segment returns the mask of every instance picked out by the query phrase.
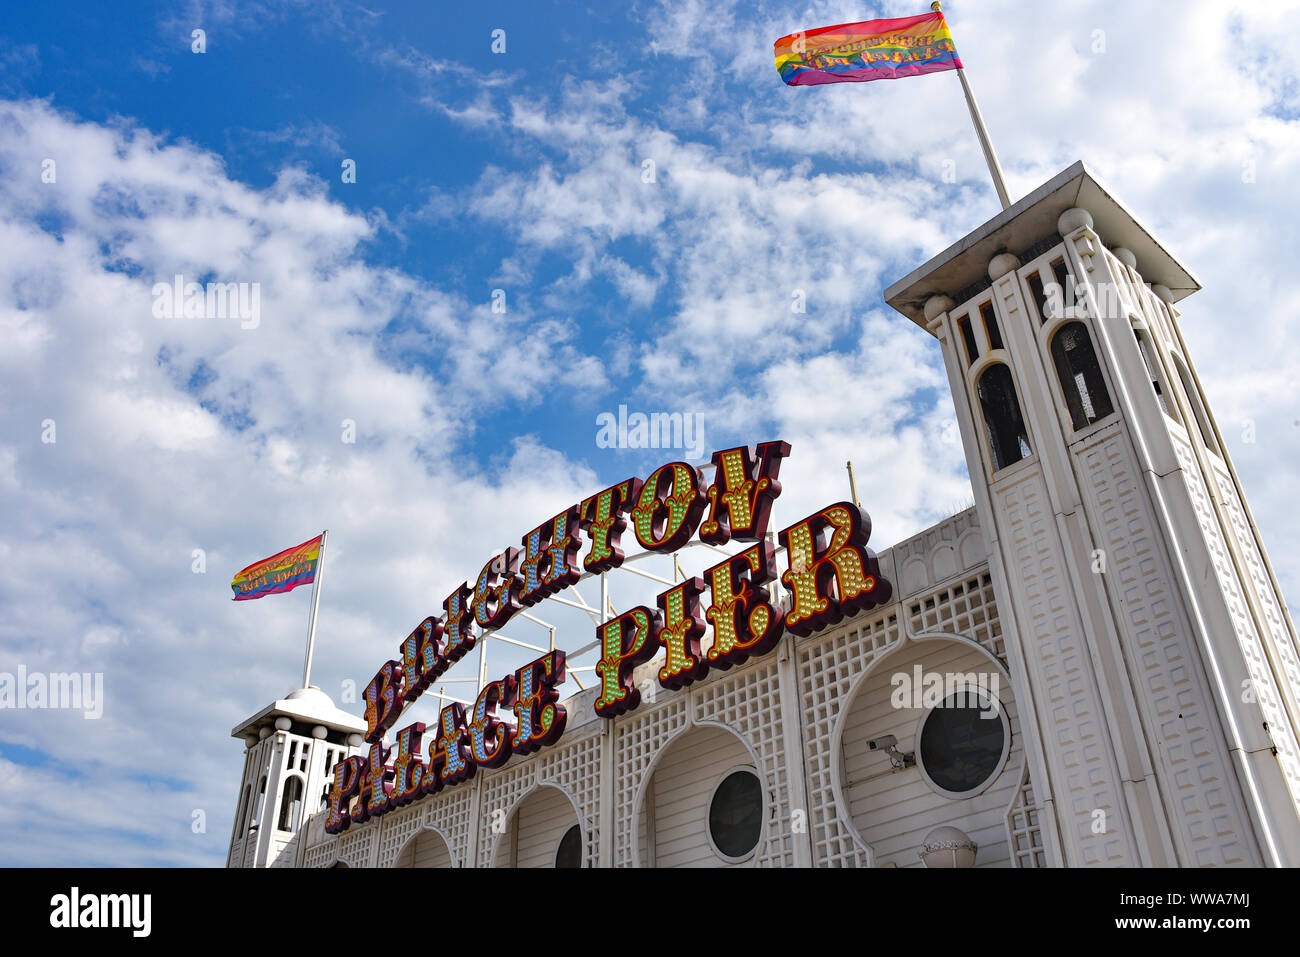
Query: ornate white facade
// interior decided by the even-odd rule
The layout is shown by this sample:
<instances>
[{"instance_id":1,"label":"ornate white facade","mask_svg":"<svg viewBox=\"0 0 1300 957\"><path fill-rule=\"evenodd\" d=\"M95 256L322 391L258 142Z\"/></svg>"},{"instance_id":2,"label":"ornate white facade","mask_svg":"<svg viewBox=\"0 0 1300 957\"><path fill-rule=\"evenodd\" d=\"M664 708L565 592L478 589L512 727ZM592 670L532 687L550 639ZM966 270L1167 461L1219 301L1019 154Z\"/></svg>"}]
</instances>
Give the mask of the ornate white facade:
<instances>
[{"instance_id":1,"label":"ornate white facade","mask_svg":"<svg viewBox=\"0 0 1300 957\"><path fill-rule=\"evenodd\" d=\"M664 690L617 719L596 717L593 688L566 701L569 723L559 743L331 837L319 812L286 831L285 787L315 808L332 762L356 748L365 723L338 712L304 715L280 701L234 729L249 743L230 866L551 866L568 846L586 866L921 866L923 845L952 859L974 848L974 866L1294 866L1300 863L1300 666L1296 633L1181 335L1175 303L1200 287L1190 273L1078 163L885 291L886 301L937 337L944 352L976 505L881 553L879 570L894 585L891 601L805 638L786 633L776 651L673 692ZM933 707L892 697L901 676L979 674L995 681L1000 726L978 783L948 791L920 739ZM761 826L752 848L732 856L714 840L718 788L738 769L751 769L761 785Z\"/></svg>"}]
</instances>

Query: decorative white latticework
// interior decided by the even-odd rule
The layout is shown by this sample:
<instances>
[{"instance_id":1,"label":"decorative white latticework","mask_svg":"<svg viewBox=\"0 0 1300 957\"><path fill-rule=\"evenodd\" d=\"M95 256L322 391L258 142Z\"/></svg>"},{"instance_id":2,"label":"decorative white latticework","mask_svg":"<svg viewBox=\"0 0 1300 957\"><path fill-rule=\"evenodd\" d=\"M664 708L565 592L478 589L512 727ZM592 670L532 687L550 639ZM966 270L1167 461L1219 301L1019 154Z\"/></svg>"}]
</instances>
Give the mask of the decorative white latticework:
<instances>
[{"instance_id":1,"label":"decorative white latticework","mask_svg":"<svg viewBox=\"0 0 1300 957\"><path fill-rule=\"evenodd\" d=\"M797 645L798 676L803 710L803 728L813 861L820 866L869 866L868 854L839 816L834 795L834 728L852 687L875 659L901 642L902 637L896 612L883 617L869 618L865 615L826 633L806 639Z\"/></svg>"},{"instance_id":2,"label":"decorative white latticework","mask_svg":"<svg viewBox=\"0 0 1300 957\"><path fill-rule=\"evenodd\" d=\"M442 835L448 846L452 867L466 866L469 857L472 823L473 793L465 787L444 795L442 800L429 802L422 820L423 827L435 829Z\"/></svg>"},{"instance_id":3,"label":"decorative white latticework","mask_svg":"<svg viewBox=\"0 0 1300 957\"><path fill-rule=\"evenodd\" d=\"M1012 862L1017 868L1039 868L1047 866L1040 816L1041 812L1035 801L1034 793L1027 765L1022 774L1022 780L1007 814L1008 843Z\"/></svg>"},{"instance_id":4,"label":"decorative white latticework","mask_svg":"<svg viewBox=\"0 0 1300 957\"><path fill-rule=\"evenodd\" d=\"M791 834L790 796L785 764L778 666L774 657L768 657L704 685L692 699L694 720L720 723L739 735L757 757L759 777L769 785L768 818L755 862L756 866L792 866L794 862ZM626 782L635 789L637 781Z\"/></svg>"},{"instance_id":5,"label":"decorative white latticework","mask_svg":"<svg viewBox=\"0 0 1300 957\"><path fill-rule=\"evenodd\" d=\"M522 761L513 760L502 769L484 776L480 786L478 866L489 867L495 865L499 841L512 814L523 797L537 786L559 787L576 807L584 833L584 850L587 866L595 866L599 845L597 833L600 768L598 726L593 726L589 732L570 740L566 739L552 749Z\"/></svg>"},{"instance_id":6,"label":"decorative white latticework","mask_svg":"<svg viewBox=\"0 0 1300 957\"><path fill-rule=\"evenodd\" d=\"M369 865L373 846L380 833L378 827L366 827L347 831L340 835L335 846L335 854L331 861L338 860L350 867L364 867Z\"/></svg>"},{"instance_id":7,"label":"decorative white latticework","mask_svg":"<svg viewBox=\"0 0 1300 957\"><path fill-rule=\"evenodd\" d=\"M308 848L304 860L304 866L310 868L320 868L329 867L338 857L336 840L332 838L324 842Z\"/></svg>"},{"instance_id":8,"label":"decorative white latticework","mask_svg":"<svg viewBox=\"0 0 1300 957\"><path fill-rule=\"evenodd\" d=\"M555 784L565 791L576 804L584 838L585 867L597 867L600 844L599 824L600 756L601 737L598 726L593 726L590 733L563 746L540 754L537 762L539 783Z\"/></svg>"},{"instance_id":9,"label":"decorative white latticework","mask_svg":"<svg viewBox=\"0 0 1300 957\"><path fill-rule=\"evenodd\" d=\"M977 642L992 654L1007 668L1008 664L990 574L983 572L941 589L925 597L911 601L908 605L909 625L912 634L943 632L964 636Z\"/></svg>"},{"instance_id":10,"label":"decorative white latticework","mask_svg":"<svg viewBox=\"0 0 1300 957\"><path fill-rule=\"evenodd\" d=\"M498 842L505 833L511 811L526 793L536 785L537 761L511 761L503 769L484 777L480 785L480 794L478 851L476 867L494 867Z\"/></svg>"},{"instance_id":11,"label":"decorative white latticework","mask_svg":"<svg viewBox=\"0 0 1300 957\"><path fill-rule=\"evenodd\" d=\"M421 830L425 809L422 805L417 804L386 815L382 822L378 863L378 867L391 867L406 844Z\"/></svg>"},{"instance_id":12,"label":"decorative white latticework","mask_svg":"<svg viewBox=\"0 0 1300 957\"><path fill-rule=\"evenodd\" d=\"M655 705L644 704L628 716L618 719L615 728L615 763L624 787L616 789L616 800L614 860L617 866L637 866L634 839L636 823L636 801L647 770L664 745L688 725L688 694L681 693L661 697Z\"/></svg>"}]
</instances>

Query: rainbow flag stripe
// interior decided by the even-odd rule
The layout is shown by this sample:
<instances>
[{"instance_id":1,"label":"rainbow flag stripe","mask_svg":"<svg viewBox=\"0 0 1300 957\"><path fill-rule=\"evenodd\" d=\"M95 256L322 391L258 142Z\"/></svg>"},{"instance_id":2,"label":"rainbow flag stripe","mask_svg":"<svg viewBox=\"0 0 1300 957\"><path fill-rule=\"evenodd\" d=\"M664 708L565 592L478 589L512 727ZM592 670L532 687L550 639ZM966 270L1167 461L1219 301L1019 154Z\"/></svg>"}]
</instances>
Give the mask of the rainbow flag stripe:
<instances>
[{"instance_id":1,"label":"rainbow flag stripe","mask_svg":"<svg viewBox=\"0 0 1300 957\"><path fill-rule=\"evenodd\" d=\"M793 34L775 42L776 68L787 85L795 86L845 82L860 82L924 74L962 68L952 37L941 11L911 17L877 20L837 25Z\"/></svg>"},{"instance_id":2,"label":"rainbow flag stripe","mask_svg":"<svg viewBox=\"0 0 1300 957\"><path fill-rule=\"evenodd\" d=\"M231 583L235 601L256 599L266 595L287 592L301 585L314 582L320 554L322 535L249 566L237 573Z\"/></svg>"}]
</instances>

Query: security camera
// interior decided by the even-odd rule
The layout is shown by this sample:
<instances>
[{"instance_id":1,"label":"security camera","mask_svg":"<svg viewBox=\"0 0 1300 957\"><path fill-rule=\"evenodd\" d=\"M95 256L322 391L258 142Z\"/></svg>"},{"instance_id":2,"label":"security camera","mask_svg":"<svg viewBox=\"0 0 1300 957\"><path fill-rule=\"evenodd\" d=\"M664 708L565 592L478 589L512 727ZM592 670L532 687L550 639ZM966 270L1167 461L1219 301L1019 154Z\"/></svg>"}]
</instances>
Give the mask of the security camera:
<instances>
[{"instance_id":1,"label":"security camera","mask_svg":"<svg viewBox=\"0 0 1300 957\"><path fill-rule=\"evenodd\" d=\"M886 735L868 740L868 748L873 751L879 750L884 751L888 754L892 768L896 770L904 769L915 765L915 756L914 752L903 753L898 749L896 736Z\"/></svg>"}]
</instances>

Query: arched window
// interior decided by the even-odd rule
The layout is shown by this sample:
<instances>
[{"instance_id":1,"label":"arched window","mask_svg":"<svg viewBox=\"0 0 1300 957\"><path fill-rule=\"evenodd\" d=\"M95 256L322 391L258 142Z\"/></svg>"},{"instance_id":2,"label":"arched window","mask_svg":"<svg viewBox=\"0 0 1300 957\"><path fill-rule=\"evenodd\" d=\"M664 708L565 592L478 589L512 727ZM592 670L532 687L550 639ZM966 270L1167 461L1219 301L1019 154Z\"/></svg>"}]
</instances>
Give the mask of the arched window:
<instances>
[{"instance_id":1,"label":"arched window","mask_svg":"<svg viewBox=\"0 0 1300 957\"><path fill-rule=\"evenodd\" d=\"M1069 322L1053 336L1051 351L1059 380L1071 418L1073 427L1076 431L1112 413L1113 408L1088 329L1080 322Z\"/></svg>"},{"instance_id":2,"label":"arched window","mask_svg":"<svg viewBox=\"0 0 1300 957\"><path fill-rule=\"evenodd\" d=\"M236 818L236 827L241 829L246 830L248 825L247 815L249 811L249 806L252 793L252 787L250 783L244 787L239 806L238 814Z\"/></svg>"},{"instance_id":3,"label":"arched window","mask_svg":"<svg viewBox=\"0 0 1300 957\"><path fill-rule=\"evenodd\" d=\"M1153 354L1151 343L1146 334L1133 326L1133 332L1140 354L1159 405L1165 415L1173 417L1158 368L1158 358Z\"/></svg>"},{"instance_id":4,"label":"arched window","mask_svg":"<svg viewBox=\"0 0 1300 957\"><path fill-rule=\"evenodd\" d=\"M970 321L967 315L958 320L958 326L965 346L967 357L967 367L980 357L979 356L979 349L971 328Z\"/></svg>"},{"instance_id":5,"label":"arched window","mask_svg":"<svg viewBox=\"0 0 1300 957\"><path fill-rule=\"evenodd\" d=\"M995 472L1029 456L1031 452L1026 428L1009 368L999 363L988 366L978 381L977 391L983 411Z\"/></svg>"},{"instance_id":6,"label":"arched window","mask_svg":"<svg viewBox=\"0 0 1300 957\"><path fill-rule=\"evenodd\" d=\"M285 783L277 826L279 830L292 832L297 830L301 810L303 790L302 779L295 775L290 775Z\"/></svg>"},{"instance_id":7,"label":"arched window","mask_svg":"<svg viewBox=\"0 0 1300 957\"><path fill-rule=\"evenodd\" d=\"M554 864L556 868L580 868L582 860L582 835L580 826L575 824L566 831L558 846Z\"/></svg>"},{"instance_id":8,"label":"arched window","mask_svg":"<svg viewBox=\"0 0 1300 957\"><path fill-rule=\"evenodd\" d=\"M332 773L335 761L341 753L333 748L327 748L325 752L324 777L324 783L321 790L319 810L326 810L328 806L329 794L333 782Z\"/></svg>"},{"instance_id":9,"label":"arched window","mask_svg":"<svg viewBox=\"0 0 1300 957\"><path fill-rule=\"evenodd\" d=\"M264 774L260 780L258 793L256 798L254 811L252 817L249 822L249 828L259 827L262 820L265 798L267 779Z\"/></svg>"},{"instance_id":10,"label":"arched window","mask_svg":"<svg viewBox=\"0 0 1300 957\"><path fill-rule=\"evenodd\" d=\"M983 304L979 307L980 315L984 323L991 351L1004 348L994 308L991 301Z\"/></svg>"}]
</instances>

